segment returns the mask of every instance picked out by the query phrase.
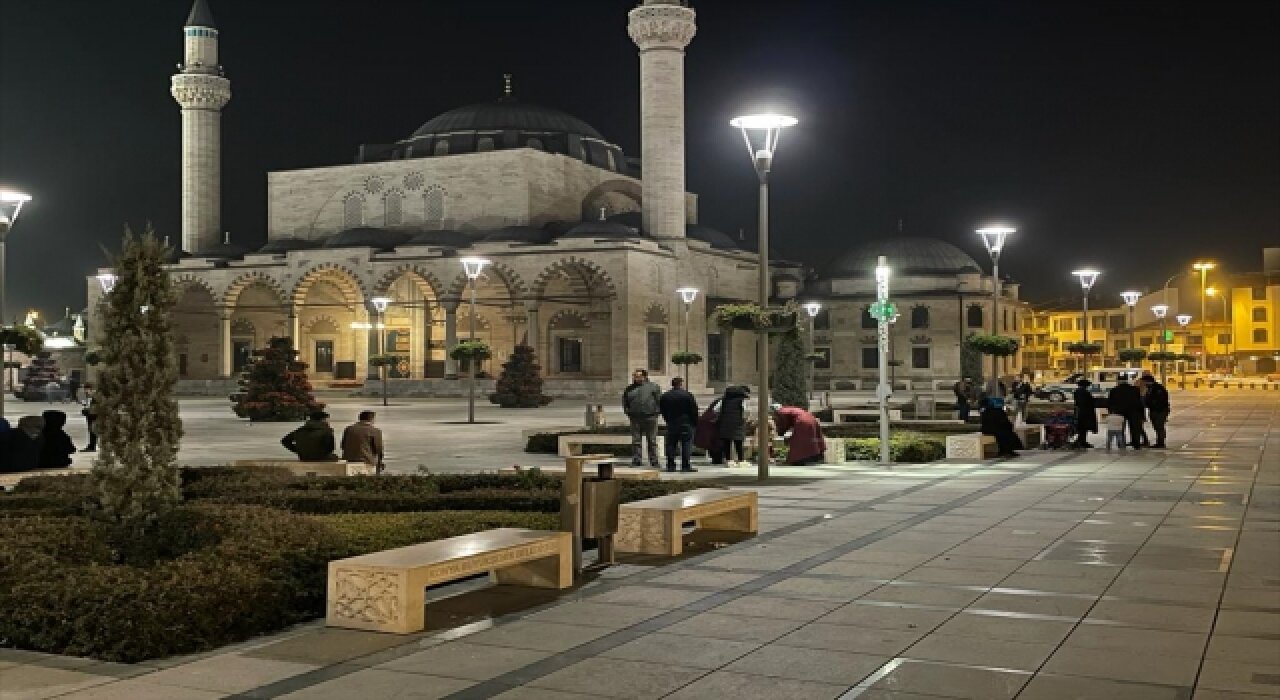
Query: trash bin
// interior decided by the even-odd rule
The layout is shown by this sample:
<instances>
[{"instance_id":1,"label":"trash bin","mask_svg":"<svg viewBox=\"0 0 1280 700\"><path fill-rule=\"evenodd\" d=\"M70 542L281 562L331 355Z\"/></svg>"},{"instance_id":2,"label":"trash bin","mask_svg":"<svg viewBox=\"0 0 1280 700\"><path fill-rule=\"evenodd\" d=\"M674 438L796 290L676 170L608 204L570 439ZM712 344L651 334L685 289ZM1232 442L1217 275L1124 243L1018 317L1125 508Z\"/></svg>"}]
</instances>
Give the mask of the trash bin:
<instances>
[{"instance_id":1,"label":"trash bin","mask_svg":"<svg viewBox=\"0 0 1280 700\"><path fill-rule=\"evenodd\" d=\"M610 564L614 562L613 538L618 529L620 498L620 483L613 478L613 463L598 463L598 476L584 479L582 486L582 529L581 534L584 539L596 539L598 543L598 564Z\"/></svg>"}]
</instances>

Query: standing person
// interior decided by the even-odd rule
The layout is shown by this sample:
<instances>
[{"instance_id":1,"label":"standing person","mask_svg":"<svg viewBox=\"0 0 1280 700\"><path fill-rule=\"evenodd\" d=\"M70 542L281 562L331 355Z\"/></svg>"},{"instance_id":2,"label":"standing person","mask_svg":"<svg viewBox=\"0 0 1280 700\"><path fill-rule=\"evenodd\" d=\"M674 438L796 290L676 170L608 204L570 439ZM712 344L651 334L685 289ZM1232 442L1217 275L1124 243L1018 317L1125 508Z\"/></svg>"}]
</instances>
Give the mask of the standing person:
<instances>
[{"instance_id":1,"label":"standing person","mask_svg":"<svg viewBox=\"0 0 1280 700\"><path fill-rule=\"evenodd\" d=\"M1089 448L1093 447L1086 439L1086 432L1098 433L1098 423L1096 403L1094 398L1089 389L1091 382L1087 379L1080 379L1077 383L1078 388L1073 392L1073 398L1075 409L1075 416L1077 435L1075 446L1081 448Z\"/></svg>"},{"instance_id":2,"label":"standing person","mask_svg":"<svg viewBox=\"0 0 1280 700\"><path fill-rule=\"evenodd\" d=\"M96 427L97 414L98 408L97 403L96 392L92 384L86 383L83 387L85 391L85 396L84 407L81 412L85 418L89 437L88 444L81 452L94 452L97 448L98 435Z\"/></svg>"},{"instance_id":3,"label":"standing person","mask_svg":"<svg viewBox=\"0 0 1280 700\"><path fill-rule=\"evenodd\" d=\"M359 413L357 422L344 429L341 444L343 460L349 462L362 462L375 468L375 473L381 474L384 468L384 448L382 431L374 426L375 412L366 410Z\"/></svg>"},{"instance_id":4,"label":"standing person","mask_svg":"<svg viewBox=\"0 0 1280 700\"><path fill-rule=\"evenodd\" d=\"M707 451L711 464L718 465L724 462L717 426L720 405L724 397L717 397L709 405L699 418L697 422L693 440L694 446Z\"/></svg>"},{"instance_id":5,"label":"standing person","mask_svg":"<svg viewBox=\"0 0 1280 700\"><path fill-rule=\"evenodd\" d=\"M970 395L972 386L970 378L965 377L953 384L953 392L955 396L958 412L958 416L961 421L967 421L970 411Z\"/></svg>"},{"instance_id":6,"label":"standing person","mask_svg":"<svg viewBox=\"0 0 1280 700\"><path fill-rule=\"evenodd\" d=\"M44 419L38 464L38 468L49 468L66 467L72 464L71 455L75 453L76 449L71 439L64 429L67 419L65 412L56 410L48 410L41 413Z\"/></svg>"},{"instance_id":7,"label":"standing person","mask_svg":"<svg viewBox=\"0 0 1280 700\"><path fill-rule=\"evenodd\" d=\"M788 450L787 465L822 464L825 460L825 442L820 423L812 413L799 407L772 404L771 408L778 433L785 436L789 433L787 440Z\"/></svg>"},{"instance_id":8,"label":"standing person","mask_svg":"<svg viewBox=\"0 0 1280 700\"><path fill-rule=\"evenodd\" d=\"M71 401L80 402L79 392L81 388L81 376L79 370L72 371L69 381L69 389ZM83 388L88 389L87 383Z\"/></svg>"},{"instance_id":9,"label":"standing person","mask_svg":"<svg viewBox=\"0 0 1280 700\"><path fill-rule=\"evenodd\" d=\"M1166 448L1166 425L1171 409L1169 394L1166 388L1156 380L1152 374L1148 373L1143 375L1141 381L1147 387L1146 398L1146 407L1157 441L1150 447L1157 448Z\"/></svg>"},{"instance_id":10,"label":"standing person","mask_svg":"<svg viewBox=\"0 0 1280 700\"><path fill-rule=\"evenodd\" d=\"M1025 424L1029 402L1034 393L1034 390L1030 382L1020 378L1016 380L1012 392L1015 411L1015 420L1021 421Z\"/></svg>"},{"instance_id":11,"label":"standing person","mask_svg":"<svg viewBox=\"0 0 1280 700\"><path fill-rule=\"evenodd\" d=\"M731 448L736 448L737 460L745 465L745 454L744 450L746 413L745 402L749 394L744 386L731 386L726 389L717 420L717 434L721 444L721 451L728 467L739 466L732 458L733 453Z\"/></svg>"},{"instance_id":12,"label":"standing person","mask_svg":"<svg viewBox=\"0 0 1280 700\"><path fill-rule=\"evenodd\" d=\"M639 368L632 373L632 382L624 391L622 398L622 407L630 422L633 454L632 459L632 466L642 466L642 437L647 446L650 467L659 468L657 453L657 437L658 417L660 412L659 403L662 392L656 383L649 381L647 369Z\"/></svg>"},{"instance_id":13,"label":"standing person","mask_svg":"<svg viewBox=\"0 0 1280 700\"><path fill-rule=\"evenodd\" d=\"M322 411L312 412L304 424L282 438L281 443L285 448L298 455L300 461L306 462L327 461L338 461L338 456L334 454L335 444L334 432L328 422L329 414Z\"/></svg>"},{"instance_id":14,"label":"standing person","mask_svg":"<svg viewBox=\"0 0 1280 700\"><path fill-rule=\"evenodd\" d=\"M688 472L697 471L691 465L692 440L695 426L699 419L699 410L695 397L683 387L683 378L678 377L671 379L671 389L661 395L659 403L660 411L667 428L665 441L666 461L666 471L676 472L675 461L676 454L678 451L681 459L681 471Z\"/></svg>"},{"instance_id":15,"label":"standing person","mask_svg":"<svg viewBox=\"0 0 1280 700\"><path fill-rule=\"evenodd\" d=\"M1137 387L1131 385L1125 377L1121 376L1117 380L1116 386L1109 391L1106 404L1110 412L1119 414L1124 416L1128 430L1129 446L1139 450L1145 440L1145 432L1142 426L1144 412L1141 395Z\"/></svg>"}]
</instances>

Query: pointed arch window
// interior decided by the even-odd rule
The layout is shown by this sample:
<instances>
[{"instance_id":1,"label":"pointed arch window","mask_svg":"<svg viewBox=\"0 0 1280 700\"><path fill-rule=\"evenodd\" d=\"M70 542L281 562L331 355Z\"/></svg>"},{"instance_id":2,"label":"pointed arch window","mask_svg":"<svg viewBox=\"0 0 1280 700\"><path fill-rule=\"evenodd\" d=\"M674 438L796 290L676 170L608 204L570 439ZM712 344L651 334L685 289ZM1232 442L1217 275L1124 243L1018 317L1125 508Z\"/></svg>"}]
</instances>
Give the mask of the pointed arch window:
<instances>
[{"instance_id":1,"label":"pointed arch window","mask_svg":"<svg viewBox=\"0 0 1280 700\"><path fill-rule=\"evenodd\" d=\"M429 225L443 226L445 217L445 191L440 186L431 186L424 193L424 220Z\"/></svg>"},{"instance_id":2,"label":"pointed arch window","mask_svg":"<svg viewBox=\"0 0 1280 700\"><path fill-rule=\"evenodd\" d=\"M929 311L928 307L922 306L917 306L912 308L911 313L911 328L916 329L923 329L929 327Z\"/></svg>"},{"instance_id":3,"label":"pointed arch window","mask_svg":"<svg viewBox=\"0 0 1280 700\"><path fill-rule=\"evenodd\" d=\"M389 226L397 226L403 224L403 206L404 194L398 189L393 189L386 192L383 198L384 202L384 225Z\"/></svg>"},{"instance_id":4,"label":"pointed arch window","mask_svg":"<svg viewBox=\"0 0 1280 700\"><path fill-rule=\"evenodd\" d=\"M364 223L364 209L365 201L363 196L355 193L351 193L346 196L344 200L343 215L343 223L345 228L361 227Z\"/></svg>"},{"instance_id":5,"label":"pointed arch window","mask_svg":"<svg viewBox=\"0 0 1280 700\"><path fill-rule=\"evenodd\" d=\"M983 328L985 324L984 321L984 313L981 306L973 305L968 308L966 324L969 328Z\"/></svg>"}]
</instances>

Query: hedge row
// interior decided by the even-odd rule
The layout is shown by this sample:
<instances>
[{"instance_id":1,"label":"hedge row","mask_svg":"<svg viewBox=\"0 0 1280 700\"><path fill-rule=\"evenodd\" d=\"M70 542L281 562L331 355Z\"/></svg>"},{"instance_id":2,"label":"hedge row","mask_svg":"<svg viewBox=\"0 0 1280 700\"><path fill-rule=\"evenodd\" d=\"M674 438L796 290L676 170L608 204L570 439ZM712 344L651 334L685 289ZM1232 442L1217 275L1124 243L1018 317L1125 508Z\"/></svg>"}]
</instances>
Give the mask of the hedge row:
<instances>
[{"instance_id":1,"label":"hedge row","mask_svg":"<svg viewBox=\"0 0 1280 700\"><path fill-rule=\"evenodd\" d=\"M890 458L892 462L928 462L945 458L945 436L917 433L895 433L890 435ZM879 460L880 439L877 437L845 439L847 459L860 460Z\"/></svg>"}]
</instances>

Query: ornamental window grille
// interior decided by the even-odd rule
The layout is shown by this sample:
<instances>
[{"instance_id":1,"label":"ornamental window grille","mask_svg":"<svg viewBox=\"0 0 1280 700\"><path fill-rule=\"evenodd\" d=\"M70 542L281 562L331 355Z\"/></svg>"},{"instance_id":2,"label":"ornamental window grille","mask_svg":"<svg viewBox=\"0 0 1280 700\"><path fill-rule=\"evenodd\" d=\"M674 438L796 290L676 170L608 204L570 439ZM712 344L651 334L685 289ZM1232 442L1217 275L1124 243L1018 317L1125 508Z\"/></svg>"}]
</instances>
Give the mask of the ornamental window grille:
<instances>
[{"instance_id":1,"label":"ornamental window grille","mask_svg":"<svg viewBox=\"0 0 1280 700\"><path fill-rule=\"evenodd\" d=\"M397 189L393 189L384 194L384 221L386 226L397 226L403 224L403 204L404 196L402 192Z\"/></svg>"},{"instance_id":2,"label":"ornamental window grille","mask_svg":"<svg viewBox=\"0 0 1280 700\"><path fill-rule=\"evenodd\" d=\"M404 188L412 191L421 190L425 184L425 177L423 173L419 172L414 172L404 176Z\"/></svg>"},{"instance_id":3,"label":"ornamental window grille","mask_svg":"<svg viewBox=\"0 0 1280 700\"><path fill-rule=\"evenodd\" d=\"M445 217L445 191L440 186L431 186L424 194L424 220L429 224L442 225Z\"/></svg>"},{"instance_id":4,"label":"ornamental window grille","mask_svg":"<svg viewBox=\"0 0 1280 700\"><path fill-rule=\"evenodd\" d=\"M365 200L363 196L355 193L350 193L344 198L343 219L344 228L350 228L362 226L364 223L364 216Z\"/></svg>"}]
</instances>

